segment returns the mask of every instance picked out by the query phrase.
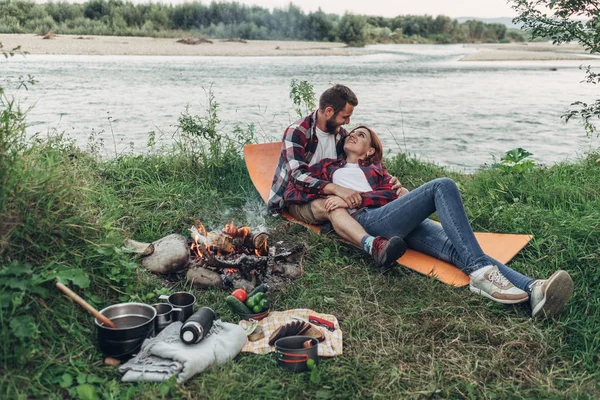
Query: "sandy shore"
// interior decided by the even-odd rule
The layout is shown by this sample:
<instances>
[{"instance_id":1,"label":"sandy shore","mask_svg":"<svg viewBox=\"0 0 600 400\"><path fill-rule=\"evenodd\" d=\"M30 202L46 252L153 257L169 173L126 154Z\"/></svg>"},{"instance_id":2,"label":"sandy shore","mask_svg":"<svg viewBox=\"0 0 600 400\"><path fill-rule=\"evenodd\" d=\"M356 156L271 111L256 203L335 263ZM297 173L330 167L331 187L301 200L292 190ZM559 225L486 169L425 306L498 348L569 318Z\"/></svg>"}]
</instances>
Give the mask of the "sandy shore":
<instances>
[{"instance_id":1,"label":"sandy shore","mask_svg":"<svg viewBox=\"0 0 600 400\"><path fill-rule=\"evenodd\" d=\"M580 60L595 59L599 61L600 57L587 54L581 45L571 44L553 45L550 43L518 43L496 44L476 44L468 45L468 47L474 47L479 51L465 56L460 61L541 61L564 60Z\"/></svg>"},{"instance_id":2,"label":"sandy shore","mask_svg":"<svg viewBox=\"0 0 600 400\"><path fill-rule=\"evenodd\" d=\"M33 34L0 34L0 43L4 44L3 50L9 50L17 46L31 54L74 55L136 55L165 56L348 56L369 54L363 50L358 51L341 43L291 41L249 41L245 43L215 39L210 43L204 43L193 45L178 43L176 38L160 38L140 37L59 35L49 40ZM477 52L464 56L460 61L536 61L600 59L600 57L587 55L581 46L573 44L553 45L549 43L510 43L508 44L470 44L465 46L475 48Z\"/></svg>"},{"instance_id":3,"label":"sandy shore","mask_svg":"<svg viewBox=\"0 0 600 400\"><path fill-rule=\"evenodd\" d=\"M161 38L139 37L58 35L52 39L43 39L39 36L31 34L0 34L0 41L4 46L4 50L8 50L20 45L22 50L34 54L73 55L152 55L175 56L325 56L329 55L342 56L359 54L340 43L333 43L290 41L247 41L247 43L222 41L218 39L212 40L212 43L205 43L194 45L177 43L178 38Z\"/></svg>"}]
</instances>

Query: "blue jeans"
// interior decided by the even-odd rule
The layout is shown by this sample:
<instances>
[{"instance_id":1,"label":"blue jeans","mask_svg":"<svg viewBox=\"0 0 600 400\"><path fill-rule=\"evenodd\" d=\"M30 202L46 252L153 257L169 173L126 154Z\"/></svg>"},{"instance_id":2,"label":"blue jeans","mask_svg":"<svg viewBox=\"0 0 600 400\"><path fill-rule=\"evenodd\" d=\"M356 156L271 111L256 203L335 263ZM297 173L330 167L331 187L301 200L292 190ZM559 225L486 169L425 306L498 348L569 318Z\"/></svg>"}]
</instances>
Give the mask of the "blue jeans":
<instances>
[{"instance_id":1,"label":"blue jeans","mask_svg":"<svg viewBox=\"0 0 600 400\"><path fill-rule=\"evenodd\" d=\"M527 291L534 280L515 271L485 254L478 243L468 221L458 189L454 181L448 178L440 178L429 182L393 201L379 208L367 208L354 217L370 235L387 237L398 236L404 239L408 247L415 250L452 264L456 266L468 275L484 266L496 265L504 276L518 288ZM436 210L442 226L427 218Z\"/></svg>"}]
</instances>

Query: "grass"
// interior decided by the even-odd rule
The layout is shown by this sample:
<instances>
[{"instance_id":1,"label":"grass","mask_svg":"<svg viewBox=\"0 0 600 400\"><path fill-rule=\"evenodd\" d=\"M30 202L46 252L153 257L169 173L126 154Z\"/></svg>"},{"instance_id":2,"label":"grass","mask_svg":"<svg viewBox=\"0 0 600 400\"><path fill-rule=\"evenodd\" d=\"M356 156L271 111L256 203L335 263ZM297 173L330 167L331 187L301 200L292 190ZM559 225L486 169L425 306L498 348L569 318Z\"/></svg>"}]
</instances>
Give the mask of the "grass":
<instances>
[{"instance_id":1,"label":"grass","mask_svg":"<svg viewBox=\"0 0 600 400\"><path fill-rule=\"evenodd\" d=\"M5 102L1 135L0 198L0 398L52 398L151 399L162 398L335 398L597 398L600 393L600 337L597 333L600 322L600 198L600 156L593 153L576 162L514 172L488 168L468 176L401 155L386 161L389 169L410 189L441 175L456 179L475 230L533 234L535 238L509 265L534 277L546 277L559 268L567 269L576 283L575 294L562 313L553 320L533 320L528 306L503 306L400 267L383 273L373 268L369 259L356 249L345 247L331 237L315 235L301 227L269 216L252 186L237 148L221 142L223 151L201 146L197 135L188 149L136 156L127 155L104 161L77 149L63 138L24 143L24 118ZM154 303L158 296L176 290L193 290L200 304L211 306L226 322L236 320L223 301L226 294L217 289L197 291L184 282L174 283L148 273L120 249L125 237L148 242L174 232L185 234L196 218L215 229L228 222L249 223L266 222L274 237L308 243L303 277L271 297L277 309L306 307L338 316L344 333L344 355L320 361L320 383L310 382L308 374L293 374L279 368L273 355L240 354L233 362L210 368L181 386L172 382L123 384L116 368L103 365L103 357L96 348L92 317L52 287L58 277L97 307L132 300Z\"/></svg>"}]
</instances>

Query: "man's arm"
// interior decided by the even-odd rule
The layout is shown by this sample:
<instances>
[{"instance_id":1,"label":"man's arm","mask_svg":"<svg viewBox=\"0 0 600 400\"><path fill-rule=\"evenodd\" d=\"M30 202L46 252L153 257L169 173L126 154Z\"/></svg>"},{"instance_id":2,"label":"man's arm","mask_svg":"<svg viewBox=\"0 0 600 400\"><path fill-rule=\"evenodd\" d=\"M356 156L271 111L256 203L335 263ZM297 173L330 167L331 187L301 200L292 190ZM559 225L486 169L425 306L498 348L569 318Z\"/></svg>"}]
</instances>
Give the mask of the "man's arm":
<instances>
[{"instance_id":1,"label":"man's arm","mask_svg":"<svg viewBox=\"0 0 600 400\"><path fill-rule=\"evenodd\" d=\"M306 193L320 193L327 184L327 182L320 179L318 170L310 169L306 159L306 148L308 144L308 139L305 131L298 126L291 126L286 129L283 140L284 152L286 157L287 171L289 171L290 180L295 187L299 190Z\"/></svg>"}]
</instances>

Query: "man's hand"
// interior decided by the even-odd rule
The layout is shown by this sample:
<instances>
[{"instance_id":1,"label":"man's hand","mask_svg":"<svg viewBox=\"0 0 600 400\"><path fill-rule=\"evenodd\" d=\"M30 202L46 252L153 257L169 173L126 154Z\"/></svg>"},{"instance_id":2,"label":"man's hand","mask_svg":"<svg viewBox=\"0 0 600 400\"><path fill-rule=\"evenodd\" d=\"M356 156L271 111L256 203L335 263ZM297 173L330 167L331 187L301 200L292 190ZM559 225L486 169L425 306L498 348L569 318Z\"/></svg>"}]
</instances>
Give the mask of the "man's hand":
<instances>
[{"instance_id":1,"label":"man's hand","mask_svg":"<svg viewBox=\"0 0 600 400\"><path fill-rule=\"evenodd\" d=\"M328 196L325 200L325 210L328 212L332 211L338 208L349 208L348 204L343 199L339 197L334 195L335 196Z\"/></svg>"},{"instance_id":2,"label":"man's hand","mask_svg":"<svg viewBox=\"0 0 600 400\"><path fill-rule=\"evenodd\" d=\"M347 204L349 208L358 208L362 203L362 198L359 192L354 190L343 187L336 184L330 183L324 189L325 194L332 194L339 197L344 200Z\"/></svg>"},{"instance_id":3,"label":"man's hand","mask_svg":"<svg viewBox=\"0 0 600 400\"><path fill-rule=\"evenodd\" d=\"M396 176L392 176L390 182L392 185L392 190L396 191L396 194L400 197L408 193L408 190L403 187Z\"/></svg>"}]
</instances>

